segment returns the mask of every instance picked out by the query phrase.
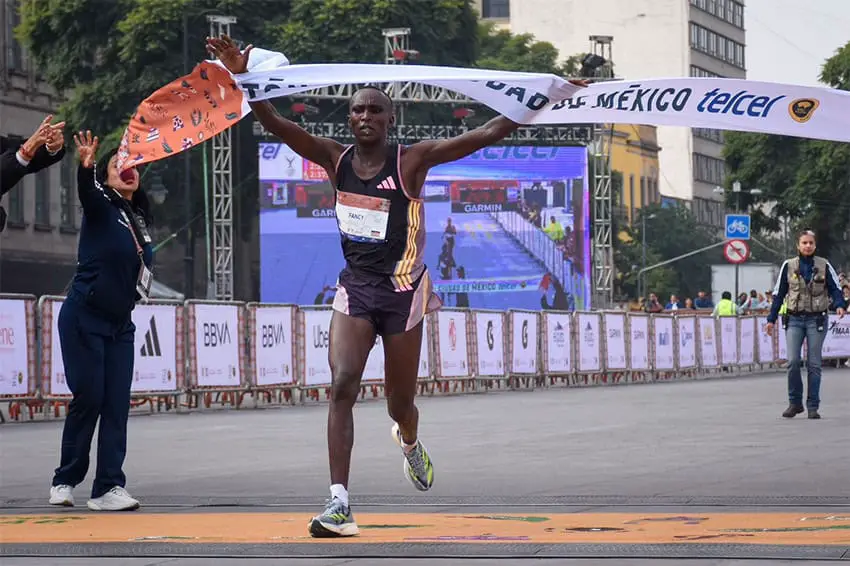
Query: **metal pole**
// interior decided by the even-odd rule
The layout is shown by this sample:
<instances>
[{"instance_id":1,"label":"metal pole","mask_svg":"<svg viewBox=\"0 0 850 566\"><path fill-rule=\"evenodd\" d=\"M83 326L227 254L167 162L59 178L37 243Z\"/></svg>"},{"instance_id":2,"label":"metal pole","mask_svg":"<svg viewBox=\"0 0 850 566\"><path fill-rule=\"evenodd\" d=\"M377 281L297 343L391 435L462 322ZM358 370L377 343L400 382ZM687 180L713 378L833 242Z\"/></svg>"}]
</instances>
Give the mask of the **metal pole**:
<instances>
[{"instance_id":1,"label":"metal pole","mask_svg":"<svg viewBox=\"0 0 850 566\"><path fill-rule=\"evenodd\" d=\"M644 268L640 270L639 275L640 276L644 273L652 270L675 262L680 260L709 250L724 245L726 241L721 241L710 245L675 257Z\"/></svg>"},{"instance_id":2,"label":"metal pole","mask_svg":"<svg viewBox=\"0 0 850 566\"><path fill-rule=\"evenodd\" d=\"M735 267L735 290L734 301L737 302L739 293L739 268L740 264L736 262ZM736 213L740 213L741 207L740 200L741 196L741 192L737 192L736 197Z\"/></svg>"},{"instance_id":3,"label":"metal pole","mask_svg":"<svg viewBox=\"0 0 850 566\"><path fill-rule=\"evenodd\" d=\"M641 226L642 242L642 268L646 269L646 220L645 211L641 210L641 220L642 228ZM644 278L642 272L639 276L638 287L639 287L638 298L643 297L644 295Z\"/></svg>"},{"instance_id":4,"label":"metal pole","mask_svg":"<svg viewBox=\"0 0 850 566\"><path fill-rule=\"evenodd\" d=\"M191 225L192 214L191 181L191 160L190 153L187 149L184 153L184 217L186 221L186 232L184 236L185 249L184 264L184 294L187 300L194 297L194 240ZM188 13L184 11L182 19L183 29L183 70L185 76L189 73L189 44Z\"/></svg>"},{"instance_id":5,"label":"metal pole","mask_svg":"<svg viewBox=\"0 0 850 566\"><path fill-rule=\"evenodd\" d=\"M207 145L205 143L202 147L203 171L204 203L205 248L206 266L206 297L209 301L215 298L215 285L212 273L211 239L210 234L209 197Z\"/></svg>"}]
</instances>

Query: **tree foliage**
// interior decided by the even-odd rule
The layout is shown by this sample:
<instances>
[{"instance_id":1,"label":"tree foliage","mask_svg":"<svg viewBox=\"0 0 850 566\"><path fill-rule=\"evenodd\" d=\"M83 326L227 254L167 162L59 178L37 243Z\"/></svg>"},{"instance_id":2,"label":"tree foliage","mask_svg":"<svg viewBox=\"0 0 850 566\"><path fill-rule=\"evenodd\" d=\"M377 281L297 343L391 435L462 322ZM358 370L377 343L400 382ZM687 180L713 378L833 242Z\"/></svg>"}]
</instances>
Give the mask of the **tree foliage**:
<instances>
[{"instance_id":1,"label":"tree foliage","mask_svg":"<svg viewBox=\"0 0 850 566\"><path fill-rule=\"evenodd\" d=\"M779 232L784 219L791 220L794 230L805 227L814 229L818 234L819 254L847 256L847 237L850 220L850 144L790 137L736 132L729 132L726 137L725 159L729 170L727 189L737 180L742 184L743 192L738 194L727 191L727 203L731 208L741 204L743 209L751 205L773 204L765 210L757 209L752 210L754 231L761 231L769 234ZM834 88L850 90L850 41L822 66L821 81ZM763 192L754 196L746 191L758 188Z\"/></svg>"},{"instance_id":2,"label":"tree foliage","mask_svg":"<svg viewBox=\"0 0 850 566\"><path fill-rule=\"evenodd\" d=\"M513 71L551 73L565 77L576 76L580 65L581 55L574 55L562 60L557 49L549 42L535 40L532 34L513 34L509 31L497 29L493 22L481 21L478 26L478 56L476 62L477 67Z\"/></svg>"}]
</instances>

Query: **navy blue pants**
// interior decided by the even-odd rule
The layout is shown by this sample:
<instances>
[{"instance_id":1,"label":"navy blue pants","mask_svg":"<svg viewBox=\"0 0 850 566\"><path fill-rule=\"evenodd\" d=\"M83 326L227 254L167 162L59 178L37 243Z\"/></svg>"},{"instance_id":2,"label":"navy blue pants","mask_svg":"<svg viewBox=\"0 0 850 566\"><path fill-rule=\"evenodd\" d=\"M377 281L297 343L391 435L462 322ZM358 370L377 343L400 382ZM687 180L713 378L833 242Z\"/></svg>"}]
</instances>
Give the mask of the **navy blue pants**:
<instances>
[{"instance_id":1,"label":"navy blue pants","mask_svg":"<svg viewBox=\"0 0 850 566\"><path fill-rule=\"evenodd\" d=\"M100 497L114 487L125 487L126 478L122 468L126 456L127 430L134 359L134 339L135 327L130 319L123 323L109 323L72 298L67 298L60 311L58 325L67 384L73 395L65 421L62 439L60 466L56 469L52 484L76 486L84 480L89 467L89 456L95 427L100 418L97 452L97 465L92 490L92 498Z\"/></svg>"}]
</instances>

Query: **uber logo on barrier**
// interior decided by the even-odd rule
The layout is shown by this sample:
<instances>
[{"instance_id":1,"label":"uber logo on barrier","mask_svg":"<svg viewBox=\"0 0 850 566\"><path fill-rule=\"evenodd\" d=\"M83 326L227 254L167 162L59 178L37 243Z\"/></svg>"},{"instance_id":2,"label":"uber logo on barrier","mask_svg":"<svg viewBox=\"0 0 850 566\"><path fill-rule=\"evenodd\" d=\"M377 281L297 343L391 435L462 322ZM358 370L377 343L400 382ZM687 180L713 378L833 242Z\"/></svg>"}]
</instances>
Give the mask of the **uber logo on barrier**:
<instances>
[{"instance_id":1,"label":"uber logo on barrier","mask_svg":"<svg viewBox=\"0 0 850 566\"><path fill-rule=\"evenodd\" d=\"M528 345L528 320L523 320L521 331L521 337L522 345L523 349L527 349Z\"/></svg>"},{"instance_id":2,"label":"uber logo on barrier","mask_svg":"<svg viewBox=\"0 0 850 566\"><path fill-rule=\"evenodd\" d=\"M495 345L494 330L493 320L488 320L486 328L486 337L488 348L491 352L493 350Z\"/></svg>"},{"instance_id":3,"label":"uber logo on barrier","mask_svg":"<svg viewBox=\"0 0 850 566\"><path fill-rule=\"evenodd\" d=\"M275 324L263 324L261 328L261 347L266 348L271 348L280 344L285 344L286 340L284 331L284 327L282 323Z\"/></svg>"},{"instance_id":4,"label":"uber logo on barrier","mask_svg":"<svg viewBox=\"0 0 850 566\"><path fill-rule=\"evenodd\" d=\"M312 332L313 338L313 344L314 348L325 349L329 347L329 331L323 331L319 325L315 325Z\"/></svg>"},{"instance_id":5,"label":"uber logo on barrier","mask_svg":"<svg viewBox=\"0 0 850 566\"><path fill-rule=\"evenodd\" d=\"M227 322L221 323L207 323L203 323L204 347L216 347L220 345L230 344L232 341L228 323Z\"/></svg>"}]
</instances>

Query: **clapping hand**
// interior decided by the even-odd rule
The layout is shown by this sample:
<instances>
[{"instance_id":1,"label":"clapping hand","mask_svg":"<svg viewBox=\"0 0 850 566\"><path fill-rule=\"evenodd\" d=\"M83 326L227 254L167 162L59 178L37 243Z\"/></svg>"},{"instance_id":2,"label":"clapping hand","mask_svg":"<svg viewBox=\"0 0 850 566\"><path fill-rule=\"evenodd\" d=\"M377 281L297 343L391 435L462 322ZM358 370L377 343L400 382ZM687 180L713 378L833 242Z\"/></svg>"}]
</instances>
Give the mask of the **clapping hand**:
<instances>
[{"instance_id":1,"label":"clapping hand","mask_svg":"<svg viewBox=\"0 0 850 566\"><path fill-rule=\"evenodd\" d=\"M42 145L46 145L49 152L54 153L60 150L64 143L62 131L66 122L61 122L51 126L50 122L53 118L53 115L47 115L37 129L21 147L22 152L27 158L32 159L36 152Z\"/></svg>"},{"instance_id":2,"label":"clapping hand","mask_svg":"<svg viewBox=\"0 0 850 566\"><path fill-rule=\"evenodd\" d=\"M97 136L93 137L90 131L83 132L81 131L73 136L77 149L81 165L86 168L93 168L95 161L95 157L99 141Z\"/></svg>"}]
</instances>

